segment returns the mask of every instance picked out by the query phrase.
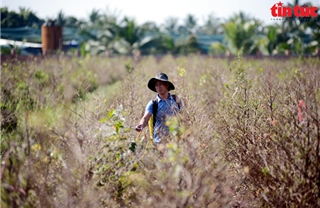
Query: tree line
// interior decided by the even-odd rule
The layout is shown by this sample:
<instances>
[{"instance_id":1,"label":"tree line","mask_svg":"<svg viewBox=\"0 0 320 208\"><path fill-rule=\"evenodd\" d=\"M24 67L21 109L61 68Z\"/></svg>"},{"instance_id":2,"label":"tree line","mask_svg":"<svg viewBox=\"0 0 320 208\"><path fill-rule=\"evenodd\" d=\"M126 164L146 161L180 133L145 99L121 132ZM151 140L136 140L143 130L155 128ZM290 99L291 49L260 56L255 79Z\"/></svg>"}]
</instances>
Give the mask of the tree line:
<instances>
[{"instance_id":1,"label":"tree line","mask_svg":"<svg viewBox=\"0 0 320 208\"><path fill-rule=\"evenodd\" d=\"M78 19L75 17L66 15L63 11L59 11L56 17L47 20L40 18L30 9L20 8L18 12L10 11L5 7L1 9L1 28L30 27L37 29L47 22L53 21L55 25L60 25L64 27L76 28L77 34L81 37L80 41L80 49L82 54L89 53L94 55L105 54L122 54L131 55L136 53L143 54L163 54L167 53L176 54L207 53L216 55L227 54L231 54L235 55L239 53L247 55L277 55L281 54L304 55L315 55L319 53L320 39L320 17L314 18L287 18L270 25L264 25L261 20L249 16L242 12L235 14L226 19L222 19L209 14L202 25L194 15L188 14L180 25L178 18L172 17L168 17L161 26L153 22L148 22L138 25L134 19L125 16L121 17L117 12L113 12L108 9L105 11L94 9L90 12L87 19ZM222 35L224 37L222 42L214 42L209 46L209 50L205 52L201 49L198 39L199 35L216 36ZM299 5L299 0L294 0L289 6Z\"/></svg>"}]
</instances>

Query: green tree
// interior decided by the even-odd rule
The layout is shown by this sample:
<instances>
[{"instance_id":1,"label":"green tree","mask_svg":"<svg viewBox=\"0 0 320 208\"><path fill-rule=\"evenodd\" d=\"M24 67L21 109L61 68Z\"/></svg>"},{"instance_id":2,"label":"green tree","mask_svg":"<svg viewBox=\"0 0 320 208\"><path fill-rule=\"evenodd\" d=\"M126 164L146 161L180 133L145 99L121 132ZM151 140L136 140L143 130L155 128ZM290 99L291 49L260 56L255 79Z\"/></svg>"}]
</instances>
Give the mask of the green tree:
<instances>
[{"instance_id":1,"label":"green tree","mask_svg":"<svg viewBox=\"0 0 320 208\"><path fill-rule=\"evenodd\" d=\"M83 23L79 23L80 27L79 28L79 33L82 38L80 42L82 46L82 54L86 53L90 53L94 55L99 54L107 53L111 53L115 52L114 47L114 42L118 28L118 18L117 14L113 13L108 10L102 14L100 10L93 9L88 16L88 21Z\"/></svg>"},{"instance_id":2,"label":"green tree","mask_svg":"<svg viewBox=\"0 0 320 208\"><path fill-rule=\"evenodd\" d=\"M94 23L98 21L96 20L99 20L101 16L100 14L100 10L94 9L90 12L89 17L89 19L90 23L94 24Z\"/></svg>"},{"instance_id":3,"label":"green tree","mask_svg":"<svg viewBox=\"0 0 320 208\"><path fill-rule=\"evenodd\" d=\"M199 32L202 33L209 35L213 35L222 34L223 32L223 27L222 29L220 18L215 17L214 14L209 14L204 21L204 25L199 28Z\"/></svg>"},{"instance_id":4,"label":"green tree","mask_svg":"<svg viewBox=\"0 0 320 208\"><path fill-rule=\"evenodd\" d=\"M6 7L2 8L1 9L1 28L9 28L20 27L21 25L22 20L21 16L17 13L13 11L9 12L8 8Z\"/></svg>"},{"instance_id":5,"label":"green tree","mask_svg":"<svg viewBox=\"0 0 320 208\"><path fill-rule=\"evenodd\" d=\"M276 50L281 40L280 41L281 35L281 26L277 24L275 25L269 25L263 28L263 31L265 35L264 42L264 43L260 49L265 55L273 55L277 53L277 50Z\"/></svg>"},{"instance_id":6,"label":"green tree","mask_svg":"<svg viewBox=\"0 0 320 208\"><path fill-rule=\"evenodd\" d=\"M197 36L195 34L191 34L185 38L180 38L178 39L175 47L176 47L175 52L179 54L186 55L191 53L195 53L200 52Z\"/></svg>"},{"instance_id":7,"label":"green tree","mask_svg":"<svg viewBox=\"0 0 320 208\"><path fill-rule=\"evenodd\" d=\"M29 9L22 7L19 8L19 13L18 13L14 11L9 11L7 7L3 7L2 9L1 7L1 28L8 28L25 27L27 26L35 28L40 28L41 26L44 22L44 20L37 17L36 14Z\"/></svg>"},{"instance_id":8,"label":"green tree","mask_svg":"<svg viewBox=\"0 0 320 208\"><path fill-rule=\"evenodd\" d=\"M66 19L65 26L70 27L78 27L82 24L77 18L72 16L68 16Z\"/></svg>"},{"instance_id":9,"label":"green tree","mask_svg":"<svg viewBox=\"0 0 320 208\"><path fill-rule=\"evenodd\" d=\"M174 35L178 33L178 25L179 27L178 23L179 19L175 17L168 17L164 22L162 26L164 30L164 32L169 34L170 35Z\"/></svg>"},{"instance_id":10,"label":"green tree","mask_svg":"<svg viewBox=\"0 0 320 208\"><path fill-rule=\"evenodd\" d=\"M55 21L56 24L61 26L70 27L76 28L80 26L81 24L76 17L70 16L65 15L65 14L61 9L58 13L56 18Z\"/></svg>"},{"instance_id":11,"label":"green tree","mask_svg":"<svg viewBox=\"0 0 320 208\"><path fill-rule=\"evenodd\" d=\"M168 50L169 51L175 54L183 54L185 55L191 53L195 53L199 51L200 51L198 42L197 33L199 28L197 19L194 15L190 14L188 14L184 20L184 21L182 25L178 25L178 19L174 18L168 18L165 23L165 31L170 37L167 36L164 40Z\"/></svg>"},{"instance_id":12,"label":"green tree","mask_svg":"<svg viewBox=\"0 0 320 208\"><path fill-rule=\"evenodd\" d=\"M66 22L66 16L62 10L60 10L57 15L56 22L56 24L61 26L65 26Z\"/></svg>"},{"instance_id":13,"label":"green tree","mask_svg":"<svg viewBox=\"0 0 320 208\"><path fill-rule=\"evenodd\" d=\"M319 18L319 14L317 18L298 18L293 15L291 18L285 18L281 25L281 31L278 36L278 41L276 49L276 53L281 53L279 54L288 53L295 55L299 55L301 56L304 54L315 54L317 49L319 46L319 25L320 27ZM287 5L292 8L296 5L301 5L299 0L295 0ZM309 1L303 5L309 6L313 6Z\"/></svg>"},{"instance_id":14,"label":"green tree","mask_svg":"<svg viewBox=\"0 0 320 208\"><path fill-rule=\"evenodd\" d=\"M316 53L320 54L320 10L318 10L318 14L317 18L313 18L309 20L309 21L305 23L307 27L307 28L311 30L311 40L312 40L308 45L308 51L309 49L311 54L316 54Z\"/></svg>"},{"instance_id":15,"label":"green tree","mask_svg":"<svg viewBox=\"0 0 320 208\"><path fill-rule=\"evenodd\" d=\"M138 26L134 20L129 18L125 17L122 22L119 28L119 32L117 37L119 38L118 40L120 44L117 45L121 47L116 48L120 53L120 50L127 54L131 54L135 50L143 50L149 47L150 47L151 42L156 43L155 39L156 35L156 34L150 32L150 31L146 24L142 27ZM158 29L156 29L156 32L158 32Z\"/></svg>"},{"instance_id":16,"label":"green tree","mask_svg":"<svg viewBox=\"0 0 320 208\"><path fill-rule=\"evenodd\" d=\"M188 14L186 18L184 20L184 26L188 34L193 34L197 33L198 27L198 22L197 18L193 15L192 14Z\"/></svg>"},{"instance_id":17,"label":"green tree","mask_svg":"<svg viewBox=\"0 0 320 208\"><path fill-rule=\"evenodd\" d=\"M261 21L257 20L246 15L242 12L238 13L240 14L236 14L230 17L226 22L222 24L224 31L225 36L226 46L231 53L235 55L241 51L245 54L256 54L259 50L259 37L260 29L262 25Z\"/></svg>"}]
</instances>

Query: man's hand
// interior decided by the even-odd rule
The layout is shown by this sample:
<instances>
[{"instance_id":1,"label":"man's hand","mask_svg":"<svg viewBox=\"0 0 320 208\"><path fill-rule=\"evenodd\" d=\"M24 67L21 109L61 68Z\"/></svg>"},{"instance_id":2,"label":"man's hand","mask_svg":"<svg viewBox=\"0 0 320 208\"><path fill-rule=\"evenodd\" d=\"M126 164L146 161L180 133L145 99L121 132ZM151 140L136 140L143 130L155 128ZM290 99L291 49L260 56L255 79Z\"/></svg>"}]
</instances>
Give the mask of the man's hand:
<instances>
[{"instance_id":1,"label":"man's hand","mask_svg":"<svg viewBox=\"0 0 320 208\"><path fill-rule=\"evenodd\" d=\"M136 131L141 132L143 129L147 124L149 119L150 119L151 115L149 112L146 112L140 121L139 126L138 124L135 128Z\"/></svg>"},{"instance_id":2,"label":"man's hand","mask_svg":"<svg viewBox=\"0 0 320 208\"><path fill-rule=\"evenodd\" d=\"M142 131L143 127L143 124L140 124L136 126L135 129L135 130L139 132Z\"/></svg>"}]
</instances>

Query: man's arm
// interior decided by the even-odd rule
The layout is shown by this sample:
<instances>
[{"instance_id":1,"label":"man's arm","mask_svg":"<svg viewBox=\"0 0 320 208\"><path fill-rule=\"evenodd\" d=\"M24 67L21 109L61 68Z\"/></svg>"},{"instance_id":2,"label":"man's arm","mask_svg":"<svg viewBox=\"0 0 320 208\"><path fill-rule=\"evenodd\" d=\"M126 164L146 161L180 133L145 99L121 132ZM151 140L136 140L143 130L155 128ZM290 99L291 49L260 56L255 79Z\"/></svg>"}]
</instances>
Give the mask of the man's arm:
<instances>
[{"instance_id":1,"label":"man's arm","mask_svg":"<svg viewBox=\"0 0 320 208\"><path fill-rule=\"evenodd\" d=\"M142 131L142 129L146 126L147 126L149 120L152 114L148 113L150 112L145 112L144 116L142 118L139 123L136 127L136 129L135 127L136 131Z\"/></svg>"}]
</instances>

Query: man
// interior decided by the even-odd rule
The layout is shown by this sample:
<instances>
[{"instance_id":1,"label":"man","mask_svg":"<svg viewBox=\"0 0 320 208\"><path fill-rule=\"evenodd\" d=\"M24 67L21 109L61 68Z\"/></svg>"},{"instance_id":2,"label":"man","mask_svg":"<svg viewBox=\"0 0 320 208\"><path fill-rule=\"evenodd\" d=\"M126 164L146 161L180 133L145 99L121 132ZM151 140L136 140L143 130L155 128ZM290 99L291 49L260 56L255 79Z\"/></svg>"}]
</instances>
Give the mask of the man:
<instances>
[{"instance_id":1,"label":"man","mask_svg":"<svg viewBox=\"0 0 320 208\"><path fill-rule=\"evenodd\" d=\"M136 127L136 131L141 131L147 125L150 118L155 111L157 112L154 116L155 121L154 130L154 144L156 145L160 143L162 138L169 136L169 130L166 124L166 118L169 116L175 116L181 110L182 106L181 100L176 96L169 93L170 90L174 90L175 86L168 80L168 76L164 73L158 73L155 77L150 79L148 83L148 88L153 91L157 93L157 97L153 100L149 101L145 109L145 113L140 122ZM154 105L158 105L156 109L154 107Z\"/></svg>"}]
</instances>

